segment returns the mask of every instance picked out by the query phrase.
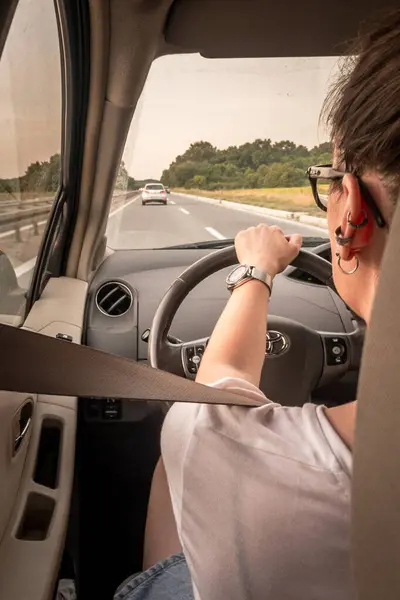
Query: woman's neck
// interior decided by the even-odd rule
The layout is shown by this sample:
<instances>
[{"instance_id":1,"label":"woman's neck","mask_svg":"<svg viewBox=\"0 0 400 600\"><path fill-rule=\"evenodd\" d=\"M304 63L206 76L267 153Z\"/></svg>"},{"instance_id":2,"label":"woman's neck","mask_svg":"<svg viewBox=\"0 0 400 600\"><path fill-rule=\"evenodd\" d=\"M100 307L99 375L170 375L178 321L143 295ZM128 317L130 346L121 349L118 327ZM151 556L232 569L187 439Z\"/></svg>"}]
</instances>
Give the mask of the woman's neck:
<instances>
[{"instance_id":1,"label":"woman's neck","mask_svg":"<svg viewBox=\"0 0 400 600\"><path fill-rule=\"evenodd\" d=\"M326 415L331 424L348 448L353 449L355 432L357 408L357 402L355 401L343 405L331 408L325 410Z\"/></svg>"}]
</instances>

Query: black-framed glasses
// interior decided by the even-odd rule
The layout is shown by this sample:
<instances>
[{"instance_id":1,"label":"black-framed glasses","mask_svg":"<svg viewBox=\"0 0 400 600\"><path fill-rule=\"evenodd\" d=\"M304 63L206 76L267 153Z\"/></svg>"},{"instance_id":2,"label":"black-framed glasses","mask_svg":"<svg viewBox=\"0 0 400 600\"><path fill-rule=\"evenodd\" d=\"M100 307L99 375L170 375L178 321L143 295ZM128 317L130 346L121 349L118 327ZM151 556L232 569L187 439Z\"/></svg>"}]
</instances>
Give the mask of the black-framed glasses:
<instances>
[{"instance_id":1,"label":"black-framed glasses","mask_svg":"<svg viewBox=\"0 0 400 600\"><path fill-rule=\"evenodd\" d=\"M307 175L309 179L315 201L320 210L327 211L328 200L333 182L342 180L344 176L349 171L339 171L335 169L330 165L318 165L309 167L307 171ZM379 227L385 227L386 223L379 208L367 186L359 176L355 175L361 190L362 195L376 222Z\"/></svg>"}]
</instances>

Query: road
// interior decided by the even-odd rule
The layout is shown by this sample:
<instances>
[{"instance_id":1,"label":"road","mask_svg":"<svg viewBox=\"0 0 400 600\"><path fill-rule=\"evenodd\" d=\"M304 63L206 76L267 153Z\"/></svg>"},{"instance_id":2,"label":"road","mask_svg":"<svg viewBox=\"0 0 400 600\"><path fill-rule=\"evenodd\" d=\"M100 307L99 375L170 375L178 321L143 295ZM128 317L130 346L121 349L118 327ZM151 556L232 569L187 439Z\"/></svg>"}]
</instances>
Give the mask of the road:
<instances>
[{"instance_id":1,"label":"road","mask_svg":"<svg viewBox=\"0 0 400 600\"><path fill-rule=\"evenodd\" d=\"M142 206L140 196L127 201L126 205L117 209L110 218L107 230L108 245L115 249L134 249L153 248L200 241L216 239L232 238L242 229L264 222L278 225L286 233L299 233L304 236L312 236L327 237L327 232L320 228L285 220L268 217L260 213L256 214L228 207L216 205L170 193L167 206L152 204Z\"/></svg>"},{"instance_id":2,"label":"road","mask_svg":"<svg viewBox=\"0 0 400 600\"><path fill-rule=\"evenodd\" d=\"M215 205L199 200L174 194L169 194L167 206L153 204L141 206L141 195L134 196L130 193L116 201L116 207L112 208L107 228L108 246L117 249L137 249L152 248L217 239L233 238L240 230L262 222L279 225L285 233L299 233L304 236L328 237L326 231L320 228L254 213L245 212L236 208ZM0 233L0 246L13 262L21 287L28 287L35 262L35 258L43 235L45 221L40 221L36 233L29 224L21 228L21 239L16 240L13 232Z\"/></svg>"}]
</instances>

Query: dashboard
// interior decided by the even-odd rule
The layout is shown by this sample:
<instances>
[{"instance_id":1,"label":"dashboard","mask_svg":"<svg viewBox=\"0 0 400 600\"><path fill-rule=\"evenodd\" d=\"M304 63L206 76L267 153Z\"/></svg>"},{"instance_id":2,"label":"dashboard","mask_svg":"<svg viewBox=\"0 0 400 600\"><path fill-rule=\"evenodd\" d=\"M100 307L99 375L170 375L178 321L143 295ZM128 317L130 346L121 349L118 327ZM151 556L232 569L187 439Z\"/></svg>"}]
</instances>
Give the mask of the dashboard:
<instances>
[{"instance_id":1,"label":"dashboard","mask_svg":"<svg viewBox=\"0 0 400 600\"><path fill-rule=\"evenodd\" d=\"M159 249L153 250L129 250L115 251L105 259L92 280L88 295L85 330L85 343L89 346L138 361L147 361L148 344L147 339L155 312L165 292L178 275L190 265L211 251L198 249ZM292 267L288 267L285 272L277 276L274 282L274 291L270 301L269 314L296 320L309 327L321 331L338 333L354 331L355 317L342 301L334 292L310 275ZM229 297L225 284L225 278L232 266L207 278L188 295L178 311L172 324L170 333L184 342L209 337ZM330 244L326 243L307 249L329 260L331 256ZM348 390L344 380L339 393L347 397ZM356 380L352 375L350 397L355 391ZM333 390L327 390L328 397L332 396Z\"/></svg>"}]
</instances>

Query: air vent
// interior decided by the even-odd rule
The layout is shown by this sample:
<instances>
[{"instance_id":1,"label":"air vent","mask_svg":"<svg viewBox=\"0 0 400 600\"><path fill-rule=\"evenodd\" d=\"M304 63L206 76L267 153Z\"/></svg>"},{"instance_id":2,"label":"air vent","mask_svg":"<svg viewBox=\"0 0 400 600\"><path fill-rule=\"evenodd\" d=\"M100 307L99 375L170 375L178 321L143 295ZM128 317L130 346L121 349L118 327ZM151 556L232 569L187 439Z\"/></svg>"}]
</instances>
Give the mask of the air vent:
<instances>
[{"instance_id":1,"label":"air vent","mask_svg":"<svg viewBox=\"0 0 400 600\"><path fill-rule=\"evenodd\" d=\"M111 317L118 317L124 315L131 307L133 299L132 293L127 286L119 282L107 282L100 287L96 295L96 303L99 310L104 314Z\"/></svg>"}]
</instances>

